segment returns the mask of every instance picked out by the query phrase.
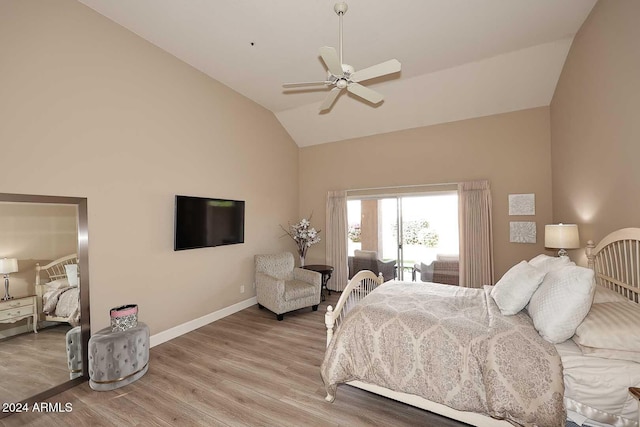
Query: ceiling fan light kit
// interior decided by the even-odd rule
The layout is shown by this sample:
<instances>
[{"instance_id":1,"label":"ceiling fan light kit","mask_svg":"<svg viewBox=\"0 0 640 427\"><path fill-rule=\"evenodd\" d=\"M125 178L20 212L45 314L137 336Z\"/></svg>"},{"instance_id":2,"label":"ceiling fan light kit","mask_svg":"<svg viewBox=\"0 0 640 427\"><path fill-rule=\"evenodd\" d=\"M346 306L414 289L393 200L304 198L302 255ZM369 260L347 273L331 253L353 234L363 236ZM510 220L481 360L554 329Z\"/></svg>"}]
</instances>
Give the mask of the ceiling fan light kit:
<instances>
[{"instance_id":1,"label":"ceiling fan light kit","mask_svg":"<svg viewBox=\"0 0 640 427\"><path fill-rule=\"evenodd\" d=\"M350 65L343 63L343 37L342 24L343 16L349 8L345 2L335 3L334 10L339 17L339 53L334 47L320 47L320 55L327 68L327 79L323 81L294 83L287 83L282 86L286 88L293 88L311 85L324 85L333 87L320 106L319 111L322 112L330 109L341 92L345 89L351 93L373 104L378 104L384 100L383 95L358 83L360 82L401 71L401 63L394 59L357 71Z\"/></svg>"}]
</instances>

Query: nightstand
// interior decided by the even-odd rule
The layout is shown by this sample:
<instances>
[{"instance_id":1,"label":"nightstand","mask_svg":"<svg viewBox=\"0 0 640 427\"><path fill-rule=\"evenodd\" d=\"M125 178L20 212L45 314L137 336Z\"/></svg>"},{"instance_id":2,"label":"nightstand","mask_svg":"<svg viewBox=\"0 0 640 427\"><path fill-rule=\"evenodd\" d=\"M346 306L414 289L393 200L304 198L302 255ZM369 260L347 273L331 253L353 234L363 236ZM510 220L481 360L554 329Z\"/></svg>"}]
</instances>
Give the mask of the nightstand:
<instances>
[{"instance_id":1,"label":"nightstand","mask_svg":"<svg viewBox=\"0 0 640 427\"><path fill-rule=\"evenodd\" d=\"M36 296L27 296L25 297L16 298L8 300L0 300L0 323L14 323L23 319L27 319L27 325L29 328L29 322L33 322L33 329L34 333L37 333L37 303Z\"/></svg>"}]
</instances>

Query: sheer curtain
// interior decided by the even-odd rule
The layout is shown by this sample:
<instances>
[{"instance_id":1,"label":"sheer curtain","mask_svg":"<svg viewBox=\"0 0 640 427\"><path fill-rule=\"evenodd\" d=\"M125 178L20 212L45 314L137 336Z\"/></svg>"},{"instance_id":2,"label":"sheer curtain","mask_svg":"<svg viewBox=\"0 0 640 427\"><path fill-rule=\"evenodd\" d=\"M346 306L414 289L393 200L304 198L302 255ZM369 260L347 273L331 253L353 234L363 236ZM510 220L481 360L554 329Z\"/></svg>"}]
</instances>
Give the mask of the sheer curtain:
<instances>
[{"instance_id":1,"label":"sheer curtain","mask_svg":"<svg viewBox=\"0 0 640 427\"><path fill-rule=\"evenodd\" d=\"M327 264L333 266L334 270L327 287L332 290L341 291L345 288L348 282L347 241L347 210L346 191L330 191L327 198L326 221L326 254Z\"/></svg>"},{"instance_id":2,"label":"sheer curtain","mask_svg":"<svg viewBox=\"0 0 640 427\"><path fill-rule=\"evenodd\" d=\"M492 236L492 202L489 181L478 181L462 182L458 184L459 217L460 237L460 286L477 288L494 283L493 241Z\"/></svg>"}]
</instances>

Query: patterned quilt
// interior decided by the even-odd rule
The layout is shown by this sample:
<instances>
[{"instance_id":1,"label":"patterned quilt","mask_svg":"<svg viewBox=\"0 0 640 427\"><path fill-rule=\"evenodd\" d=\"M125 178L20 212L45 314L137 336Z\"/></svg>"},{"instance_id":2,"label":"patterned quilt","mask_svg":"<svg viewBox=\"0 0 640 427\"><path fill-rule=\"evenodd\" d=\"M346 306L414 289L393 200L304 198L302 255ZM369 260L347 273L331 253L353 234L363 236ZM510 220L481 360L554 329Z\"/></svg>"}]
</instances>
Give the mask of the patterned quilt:
<instances>
[{"instance_id":1,"label":"patterned quilt","mask_svg":"<svg viewBox=\"0 0 640 427\"><path fill-rule=\"evenodd\" d=\"M463 288L430 283L412 283L391 281L375 289L348 313L327 349L321 372L328 394L335 398L338 383L357 380L425 398L458 410L475 412L525 425L550 426L564 426L566 418L563 400L562 364L554 346L542 339L535 329L529 316L522 312L514 316L503 316L490 295L491 286L480 289Z\"/></svg>"},{"instance_id":2,"label":"patterned quilt","mask_svg":"<svg viewBox=\"0 0 640 427\"><path fill-rule=\"evenodd\" d=\"M79 287L63 287L46 293L45 294L43 300L43 312L47 314L59 317L65 317L69 323L73 326L79 325L80 318L79 297Z\"/></svg>"}]
</instances>

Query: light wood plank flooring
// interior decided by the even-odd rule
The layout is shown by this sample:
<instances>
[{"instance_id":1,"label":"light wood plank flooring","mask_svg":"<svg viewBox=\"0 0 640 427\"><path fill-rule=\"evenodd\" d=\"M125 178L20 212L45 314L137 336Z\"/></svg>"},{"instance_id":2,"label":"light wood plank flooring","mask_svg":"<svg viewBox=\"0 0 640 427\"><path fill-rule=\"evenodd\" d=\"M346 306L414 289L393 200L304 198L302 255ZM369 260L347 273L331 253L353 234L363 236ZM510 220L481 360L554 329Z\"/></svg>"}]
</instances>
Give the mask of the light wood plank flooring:
<instances>
[{"instance_id":1,"label":"light wood plank flooring","mask_svg":"<svg viewBox=\"0 0 640 427\"><path fill-rule=\"evenodd\" d=\"M0 404L7 402L15 402L29 397L43 390L51 388L69 380L69 371L67 362L65 334L72 326L65 324L42 329L36 334L31 332L0 340Z\"/></svg>"},{"instance_id":2,"label":"light wood plank flooring","mask_svg":"<svg viewBox=\"0 0 640 427\"><path fill-rule=\"evenodd\" d=\"M328 303L335 304L338 295L334 292L316 313L307 308L285 315L284 321L278 322L272 313L254 306L151 349L149 372L138 381L120 389L108 392L95 392L85 383L52 398L50 402L71 403L74 410L68 413L18 414L0 420L0 425L13 426L244 426L429 426L458 427L464 425L422 410L347 386L340 386L335 403L326 403L325 392L319 369L324 353L325 341L324 312Z\"/></svg>"}]
</instances>

